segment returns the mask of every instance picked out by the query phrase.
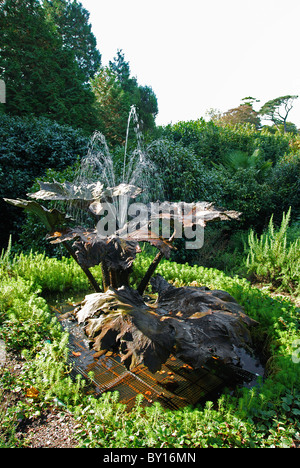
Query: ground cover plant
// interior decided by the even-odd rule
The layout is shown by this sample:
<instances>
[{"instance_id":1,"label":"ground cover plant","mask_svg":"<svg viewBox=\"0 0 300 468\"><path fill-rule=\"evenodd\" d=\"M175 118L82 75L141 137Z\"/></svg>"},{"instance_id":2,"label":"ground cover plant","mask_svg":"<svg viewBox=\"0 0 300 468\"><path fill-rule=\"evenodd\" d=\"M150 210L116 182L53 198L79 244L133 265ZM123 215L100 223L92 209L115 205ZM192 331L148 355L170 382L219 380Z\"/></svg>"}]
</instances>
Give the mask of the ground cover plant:
<instances>
[{"instance_id":1,"label":"ground cover plant","mask_svg":"<svg viewBox=\"0 0 300 468\"><path fill-rule=\"evenodd\" d=\"M78 377L74 382L70 377L67 361L68 349L68 335L63 332L48 306L45 298L51 284L51 292L64 290L67 295L72 295L72 286L84 295L88 289L88 283L83 274L72 259L50 259L37 254L12 256L8 251L2 254L0 262L0 308L1 338L5 341L7 348L23 355L23 372L15 378L2 367L0 373L0 389L2 400L0 413L1 425L0 446L5 447L26 446L26 440L21 440L15 435L22 420L37 419L52 406L60 405L61 411L70 411L76 420L75 434L79 447L179 447L186 448L209 447L292 447L299 444L300 386L299 343L299 310L287 299L274 299L267 293L252 287L247 280L228 276L217 270L162 261L157 272L177 285L204 285L228 291L243 305L247 314L260 322L256 340L266 359L266 379L251 389L241 388L232 394L225 391L217 400L198 407L189 407L176 411L165 410L157 403L148 408L142 408L139 398L130 414L118 401L118 395L107 393L98 398L86 394L87 383ZM138 282L152 261L151 255L142 253L137 258L132 281ZM13 393L16 398L8 405L8 395ZM63 279L69 276L74 282Z\"/></svg>"}]
</instances>

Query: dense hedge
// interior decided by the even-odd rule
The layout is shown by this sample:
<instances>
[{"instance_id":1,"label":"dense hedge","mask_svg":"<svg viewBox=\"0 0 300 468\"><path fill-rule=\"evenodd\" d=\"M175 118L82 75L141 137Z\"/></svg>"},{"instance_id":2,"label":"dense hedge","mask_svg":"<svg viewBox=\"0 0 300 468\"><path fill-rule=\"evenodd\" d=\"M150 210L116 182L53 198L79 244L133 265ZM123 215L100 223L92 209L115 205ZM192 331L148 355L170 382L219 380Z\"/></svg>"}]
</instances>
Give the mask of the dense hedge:
<instances>
[{"instance_id":1,"label":"dense hedge","mask_svg":"<svg viewBox=\"0 0 300 468\"><path fill-rule=\"evenodd\" d=\"M63 126L44 118L25 118L13 117L0 113L0 247L6 245L10 231L16 235L22 224L22 212L7 205L1 198L25 198L36 177L41 177L45 173L47 168L54 168L61 170L74 163L78 157L80 158L86 154L88 143L88 139L83 133L68 126Z\"/></svg>"},{"instance_id":2,"label":"dense hedge","mask_svg":"<svg viewBox=\"0 0 300 468\"><path fill-rule=\"evenodd\" d=\"M300 168L300 160L299 155L295 155L289 159L282 154L277 163L273 163L272 168L262 175L255 167L241 168L231 171L221 164L210 164L205 157L200 156L196 153L195 144L185 146L183 137L178 143L169 137L152 144L150 150L150 156L156 165L161 180L161 184L164 188L164 198L171 201L183 200L187 202L202 200L213 202L228 209L234 209L243 213L239 229L247 229L252 227L259 231L266 227L273 212L277 214L275 218L280 223L283 211L287 211L290 205L292 208L292 216L296 218L300 211L300 182L299 178ZM214 163L220 156L221 143L217 152L210 161ZM199 134L199 138L206 139L205 132ZM236 134L243 133L243 129L236 130ZM281 135L282 141L286 142L286 136Z\"/></svg>"},{"instance_id":3,"label":"dense hedge","mask_svg":"<svg viewBox=\"0 0 300 468\"><path fill-rule=\"evenodd\" d=\"M202 118L196 121L182 122L167 126L162 135L167 138L172 139L176 142L181 142L184 146L192 148L198 156L210 163L218 163L228 151L235 150L240 150L252 154L254 150L259 148L266 160L270 159L274 163L281 159L284 154L289 152L291 135L287 134L283 135L278 132L274 134L264 130L258 131L252 125L238 126L228 126L222 127L215 124L211 121L207 122Z\"/></svg>"}]
</instances>

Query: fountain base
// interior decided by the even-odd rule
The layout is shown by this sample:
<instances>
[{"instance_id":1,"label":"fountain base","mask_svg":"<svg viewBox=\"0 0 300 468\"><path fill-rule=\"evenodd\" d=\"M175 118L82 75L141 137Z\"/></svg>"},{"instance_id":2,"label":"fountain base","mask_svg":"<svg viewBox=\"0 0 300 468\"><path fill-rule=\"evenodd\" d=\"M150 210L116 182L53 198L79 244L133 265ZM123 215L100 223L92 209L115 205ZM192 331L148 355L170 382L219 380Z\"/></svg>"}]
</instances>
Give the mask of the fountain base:
<instances>
[{"instance_id":1,"label":"fountain base","mask_svg":"<svg viewBox=\"0 0 300 468\"><path fill-rule=\"evenodd\" d=\"M175 409L210 399L219 394L225 386L233 388L238 384L246 383L249 387L262 372L252 351L250 328L258 324L245 315L240 305L225 291L212 291L207 288L174 288L158 275L152 282L159 294L155 304L148 304L135 290L125 287L116 290L110 289L105 293L89 294L77 309L71 309L71 318L64 315L59 316L63 326L70 334L70 355L69 360L73 367L73 372L88 378L89 372L93 372L93 392L98 395L104 392L115 391L119 392L121 402L131 409L138 394L144 394L143 405L149 405L158 400L164 407Z\"/></svg>"}]
</instances>

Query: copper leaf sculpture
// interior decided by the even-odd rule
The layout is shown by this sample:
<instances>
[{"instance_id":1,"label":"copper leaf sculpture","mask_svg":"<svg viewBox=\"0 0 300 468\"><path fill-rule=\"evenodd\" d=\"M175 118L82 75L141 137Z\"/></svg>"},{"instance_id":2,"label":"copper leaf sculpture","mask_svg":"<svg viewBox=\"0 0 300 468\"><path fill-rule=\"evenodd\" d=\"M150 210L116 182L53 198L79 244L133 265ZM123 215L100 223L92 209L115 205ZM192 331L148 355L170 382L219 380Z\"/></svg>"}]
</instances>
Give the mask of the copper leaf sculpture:
<instances>
[{"instance_id":1,"label":"copper leaf sculpture","mask_svg":"<svg viewBox=\"0 0 300 468\"><path fill-rule=\"evenodd\" d=\"M99 182L77 185L66 182L40 183L40 190L29 196L35 201L17 200L5 200L13 205L35 213L44 223L48 231L47 239L53 244L63 244L86 274L96 293L86 296L77 315L78 322L84 324L86 333L96 352L117 351L128 368L132 369L141 364L147 366L151 372L156 372L172 353L195 369L217 367L220 372L243 368L242 357L244 352L251 352L251 339L250 328L257 323L245 315L243 310L229 294L223 291L211 291L206 288L175 288L159 276L152 278L152 286L158 293L157 302L151 305L144 300L143 294L161 259L170 255L174 239L183 228L205 227L207 223L216 220L227 220L238 219L239 213L218 208L207 202L189 203L152 203L143 206L145 216L135 223L124 215L124 207L128 209L130 202L141 194L141 190L133 185L123 183L115 187L105 187ZM77 204L94 216L96 226L87 228L80 225L74 227L69 225L70 217L55 208L50 211L35 200L49 200ZM129 276L141 242L147 242L156 247L159 251L136 290L129 287ZM106 235L98 230L98 223L106 208L115 217L115 230ZM101 264L103 281L102 290L91 273L90 268ZM159 226L166 221L170 229L159 231ZM117 218L117 210L123 208L122 218Z\"/></svg>"}]
</instances>

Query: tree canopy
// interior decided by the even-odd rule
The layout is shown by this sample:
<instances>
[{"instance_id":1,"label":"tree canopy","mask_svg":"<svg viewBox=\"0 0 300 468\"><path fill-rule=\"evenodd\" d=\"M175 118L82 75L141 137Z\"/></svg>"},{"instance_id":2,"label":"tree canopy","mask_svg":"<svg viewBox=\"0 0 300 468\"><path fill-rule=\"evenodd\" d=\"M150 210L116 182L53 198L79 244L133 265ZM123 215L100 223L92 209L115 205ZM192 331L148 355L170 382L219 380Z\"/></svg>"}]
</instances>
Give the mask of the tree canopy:
<instances>
[{"instance_id":1,"label":"tree canopy","mask_svg":"<svg viewBox=\"0 0 300 468\"><path fill-rule=\"evenodd\" d=\"M82 71L74 58L74 52L68 47L64 47L62 37L58 34L54 23L47 20L46 13L38 0L5 0L1 5L0 28L2 32L2 40L0 60L0 76L6 82L7 95L6 112L20 116L30 115L47 117L58 122L82 128L90 133L96 126L96 115L94 109L94 96L90 87L86 82L86 76Z\"/></svg>"},{"instance_id":2,"label":"tree canopy","mask_svg":"<svg viewBox=\"0 0 300 468\"><path fill-rule=\"evenodd\" d=\"M147 86L140 86L136 78L131 76L130 67L129 63L125 59L124 53L119 49L114 60L109 62L109 66L102 67L99 72L92 81L93 90L97 99L97 107L100 118L100 128L103 132L110 143L115 144L122 144L126 136L126 130L129 112L132 105L136 107L139 116L141 129L144 133L148 131L153 131L155 127L155 118L158 112L158 108L157 99L151 87Z\"/></svg>"},{"instance_id":3,"label":"tree canopy","mask_svg":"<svg viewBox=\"0 0 300 468\"><path fill-rule=\"evenodd\" d=\"M287 125L287 119L290 112L293 107L294 100L299 97L296 95L285 95L287 96L282 96L268 101L263 105L259 112L265 119L272 121L274 125L278 128L278 126L283 124L285 134L288 130Z\"/></svg>"},{"instance_id":4,"label":"tree canopy","mask_svg":"<svg viewBox=\"0 0 300 468\"><path fill-rule=\"evenodd\" d=\"M57 32L62 40L63 46L73 52L77 63L87 82L96 74L101 64L101 55L97 48L97 43L89 22L89 12L81 6L83 5L77 1L63 0L43 0L43 4L48 20L54 23Z\"/></svg>"}]
</instances>

